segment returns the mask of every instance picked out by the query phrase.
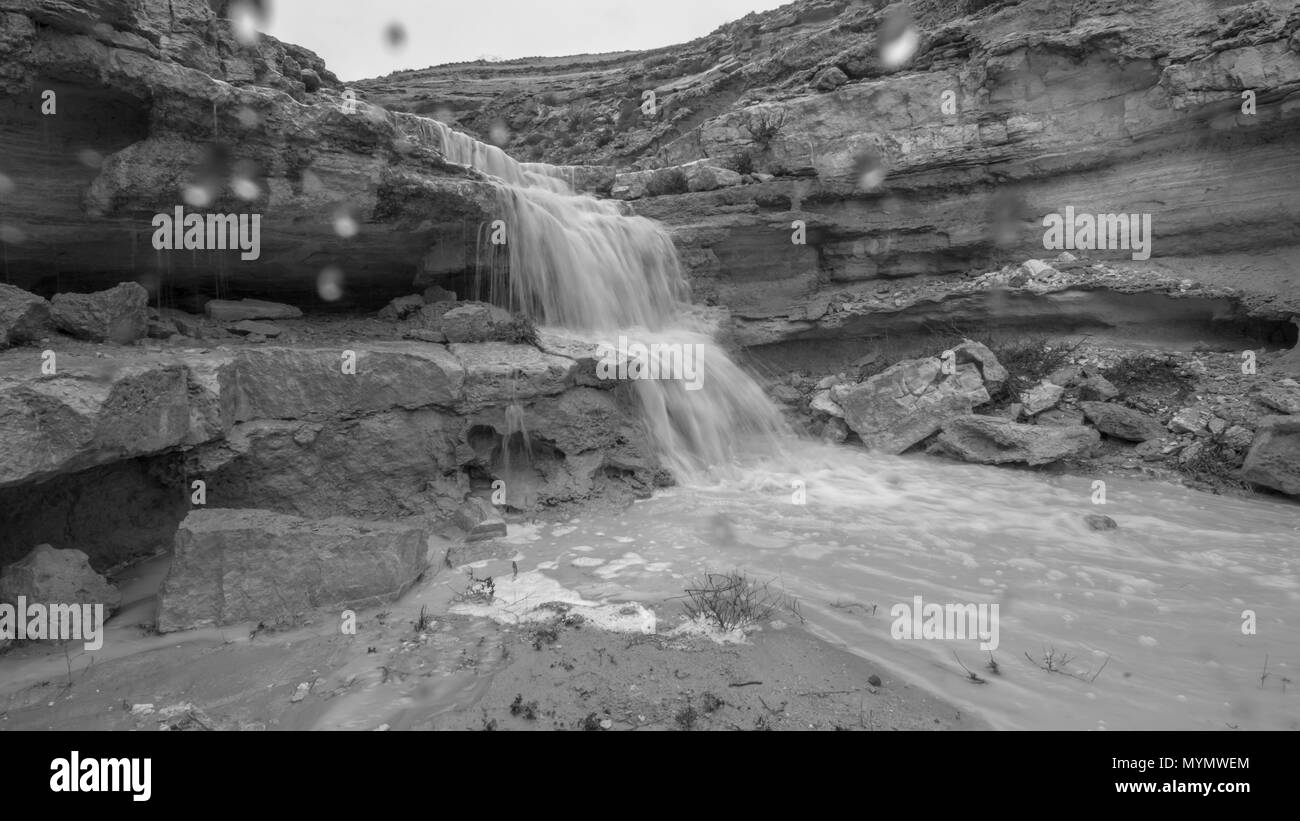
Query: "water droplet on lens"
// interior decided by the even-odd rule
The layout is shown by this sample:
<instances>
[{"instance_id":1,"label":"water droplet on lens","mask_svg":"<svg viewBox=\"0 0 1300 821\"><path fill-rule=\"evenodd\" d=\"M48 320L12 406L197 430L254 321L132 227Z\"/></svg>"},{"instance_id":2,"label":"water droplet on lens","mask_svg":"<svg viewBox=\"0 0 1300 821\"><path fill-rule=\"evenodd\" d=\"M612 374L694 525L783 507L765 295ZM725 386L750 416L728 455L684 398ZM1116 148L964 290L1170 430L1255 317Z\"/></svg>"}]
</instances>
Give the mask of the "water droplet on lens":
<instances>
[{"instance_id":1,"label":"water droplet on lens","mask_svg":"<svg viewBox=\"0 0 1300 821\"><path fill-rule=\"evenodd\" d=\"M336 301L342 297L344 277L343 272L337 266L329 266L321 271L318 276L317 285L318 294L321 299L328 302Z\"/></svg>"}]
</instances>

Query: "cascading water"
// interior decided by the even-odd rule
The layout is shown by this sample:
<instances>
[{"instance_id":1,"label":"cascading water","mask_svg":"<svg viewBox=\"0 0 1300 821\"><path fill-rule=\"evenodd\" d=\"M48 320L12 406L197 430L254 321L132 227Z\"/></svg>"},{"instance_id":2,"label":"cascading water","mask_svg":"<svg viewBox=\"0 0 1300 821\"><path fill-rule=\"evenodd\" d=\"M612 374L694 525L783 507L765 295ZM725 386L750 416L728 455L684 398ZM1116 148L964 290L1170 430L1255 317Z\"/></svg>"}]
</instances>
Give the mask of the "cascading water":
<instances>
[{"instance_id":1,"label":"cascading water","mask_svg":"<svg viewBox=\"0 0 1300 821\"><path fill-rule=\"evenodd\" d=\"M572 170L544 164L517 162L499 148L481 143L434 120L407 115L401 119L413 136L439 148L449 160L475 168L498 179L501 217L508 227L508 269L489 264L488 298L495 303L523 313L540 324L559 326L615 349L620 337L666 352L689 351L698 358L699 388L681 378L631 379L642 406L644 421L662 459L680 478L730 463L752 438L760 438L770 450L785 427L777 410L756 382L717 345L707 324L690 311L687 286L671 238L657 222L625 213L622 204L575 193L570 184ZM668 370L670 355L665 352L654 364Z\"/></svg>"}]
</instances>

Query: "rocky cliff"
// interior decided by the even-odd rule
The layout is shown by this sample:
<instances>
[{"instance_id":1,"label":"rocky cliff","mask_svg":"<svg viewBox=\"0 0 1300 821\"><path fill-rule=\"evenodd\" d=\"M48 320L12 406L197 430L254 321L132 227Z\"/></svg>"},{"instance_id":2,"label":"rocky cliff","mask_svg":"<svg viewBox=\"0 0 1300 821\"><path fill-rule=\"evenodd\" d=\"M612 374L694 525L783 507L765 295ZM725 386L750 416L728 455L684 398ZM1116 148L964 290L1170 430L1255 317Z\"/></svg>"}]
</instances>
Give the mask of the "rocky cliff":
<instances>
[{"instance_id":1,"label":"rocky cliff","mask_svg":"<svg viewBox=\"0 0 1300 821\"><path fill-rule=\"evenodd\" d=\"M742 343L785 358L847 341L857 351L863 338L918 333L927 326L1035 328L1231 345L1294 343L1288 318L1300 310L1300 235L1300 12L1292 2L1225 3L1206 0L935 1L903 4L814 0L743 18L689 44L649 52L453 65L399 73L357 85L363 96L392 108L439 113L529 159L615 165L623 171L613 189L640 213L669 223L694 280L696 298L732 309ZM1047 256L1042 218L1069 208L1081 213L1151 215L1151 259L1135 261L1129 248L1089 248L1078 266L1043 277L1019 276L1003 263ZM658 184L638 169L664 169ZM697 184L699 165L716 169Z\"/></svg>"}]
</instances>

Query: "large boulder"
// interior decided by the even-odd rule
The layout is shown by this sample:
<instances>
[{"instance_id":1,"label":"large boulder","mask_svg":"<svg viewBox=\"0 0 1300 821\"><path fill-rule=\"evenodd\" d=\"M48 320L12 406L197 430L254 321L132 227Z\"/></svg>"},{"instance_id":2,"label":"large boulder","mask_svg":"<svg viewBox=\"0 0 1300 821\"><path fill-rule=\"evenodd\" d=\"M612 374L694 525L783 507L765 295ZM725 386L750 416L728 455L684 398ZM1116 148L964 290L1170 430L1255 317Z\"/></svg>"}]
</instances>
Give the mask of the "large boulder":
<instances>
[{"instance_id":1,"label":"large boulder","mask_svg":"<svg viewBox=\"0 0 1300 821\"><path fill-rule=\"evenodd\" d=\"M957 364L952 374L944 374L940 359L933 357L901 362L859 384L833 386L829 398L844 410L844 420L869 449L890 453L901 453L937 432L948 419L971 413L972 409L991 400L977 366L970 363Z\"/></svg>"},{"instance_id":2,"label":"large boulder","mask_svg":"<svg viewBox=\"0 0 1300 821\"><path fill-rule=\"evenodd\" d=\"M253 299L243 299L238 301L226 300L210 300L203 307L208 318L222 323L246 320L262 320L299 318L303 315L301 310L292 305Z\"/></svg>"},{"instance_id":3,"label":"large boulder","mask_svg":"<svg viewBox=\"0 0 1300 821\"><path fill-rule=\"evenodd\" d=\"M36 547L22 559L6 567L0 574L0 603L16 604L20 596L30 603L55 604L103 604L106 618L119 607L121 597L119 591L91 567L88 556L84 552L74 549L56 549L47 543Z\"/></svg>"},{"instance_id":4,"label":"large boulder","mask_svg":"<svg viewBox=\"0 0 1300 821\"><path fill-rule=\"evenodd\" d=\"M513 319L511 313L497 306L479 302L470 302L455 306L444 312L441 318L440 329L450 343L468 343L492 341L509 341ZM425 307L424 312L429 312L429 307Z\"/></svg>"},{"instance_id":5,"label":"large boulder","mask_svg":"<svg viewBox=\"0 0 1300 821\"><path fill-rule=\"evenodd\" d=\"M142 285L127 281L105 291L87 294L68 293L55 295L52 299L54 324L62 331L72 336L93 341L129 344L145 336L148 329L148 292Z\"/></svg>"},{"instance_id":6,"label":"large boulder","mask_svg":"<svg viewBox=\"0 0 1300 821\"><path fill-rule=\"evenodd\" d=\"M1018 462L1034 465L1047 464L1063 458L1087 454L1100 440L1098 432L1086 426L1047 426L1020 424L1002 417L971 415L948 420L944 425L942 432L931 447L930 452L983 464L996 464Z\"/></svg>"},{"instance_id":7,"label":"large boulder","mask_svg":"<svg viewBox=\"0 0 1300 821\"><path fill-rule=\"evenodd\" d=\"M341 517L311 520L259 510L215 509L191 511L177 532L172 564L159 594L157 627L161 632L243 622L297 623L313 609L350 609L390 601L403 593L428 567L427 533L417 524L366 521Z\"/></svg>"},{"instance_id":8,"label":"large boulder","mask_svg":"<svg viewBox=\"0 0 1300 821\"><path fill-rule=\"evenodd\" d=\"M1142 442L1162 436L1166 429L1159 421L1141 412L1123 405L1096 401L1086 401L1078 403L1086 418L1102 433L1115 438L1136 442Z\"/></svg>"},{"instance_id":9,"label":"large boulder","mask_svg":"<svg viewBox=\"0 0 1300 821\"><path fill-rule=\"evenodd\" d=\"M48 301L36 295L7 284L0 283L0 349L40 339L51 334L53 330L51 307Z\"/></svg>"},{"instance_id":10,"label":"large boulder","mask_svg":"<svg viewBox=\"0 0 1300 821\"><path fill-rule=\"evenodd\" d=\"M1300 416L1270 416L1262 419L1242 468L1242 476L1249 481L1292 495L1300 495Z\"/></svg>"}]
</instances>

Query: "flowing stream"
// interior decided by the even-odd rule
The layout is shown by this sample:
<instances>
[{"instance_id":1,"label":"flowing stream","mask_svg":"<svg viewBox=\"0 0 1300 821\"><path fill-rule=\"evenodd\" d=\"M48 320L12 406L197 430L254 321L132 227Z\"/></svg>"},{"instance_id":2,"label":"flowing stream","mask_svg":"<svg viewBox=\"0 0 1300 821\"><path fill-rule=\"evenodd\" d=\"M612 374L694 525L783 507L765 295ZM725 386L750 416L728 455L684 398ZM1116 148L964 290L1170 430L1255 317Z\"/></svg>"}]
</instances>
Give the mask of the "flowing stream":
<instances>
[{"instance_id":1,"label":"flowing stream","mask_svg":"<svg viewBox=\"0 0 1300 821\"><path fill-rule=\"evenodd\" d=\"M635 380L650 436L683 485L633 506L625 515L517 532L531 564L586 595L651 600L680 595L684 580L704 571L738 567L775 582L799 602L799 614L817 633L872 658L1005 728L1300 728L1300 579L1295 551L1300 542L1300 507L1283 501L1218 497L1164 484L1111 481L1106 507L1093 506L1089 479L934 461L924 457L882 457L793 439L757 383L710 339L708 328L689 310L686 285L669 235L654 221L625 214L622 204L572 193L563 168L523 163L434 121L418 119L414 131L455 160L501 179L502 214L509 227L509 276L492 284L494 301L602 342L616 335L706 346L702 390L687 391L679 380ZM978 639L914 640L891 638L891 607L918 597L933 603L999 604L999 648L981 653ZM1100 511L1120 522L1117 530L1093 532L1083 520ZM1254 635L1244 632L1245 610L1255 613Z\"/></svg>"}]
</instances>

